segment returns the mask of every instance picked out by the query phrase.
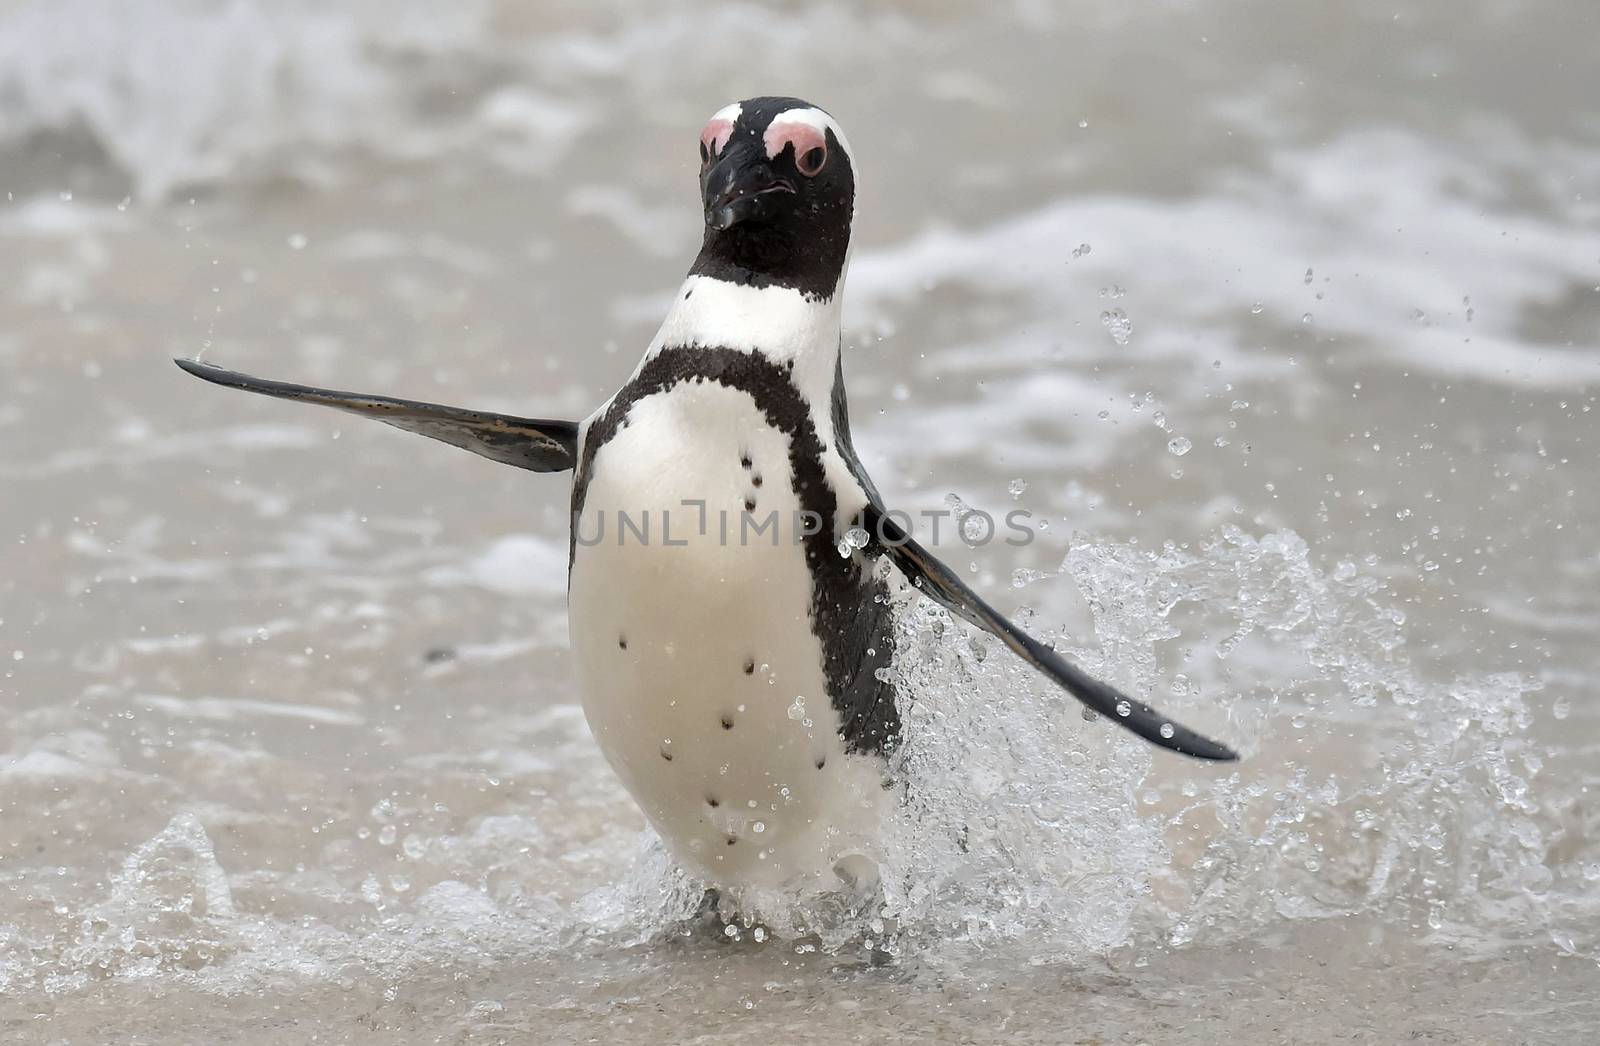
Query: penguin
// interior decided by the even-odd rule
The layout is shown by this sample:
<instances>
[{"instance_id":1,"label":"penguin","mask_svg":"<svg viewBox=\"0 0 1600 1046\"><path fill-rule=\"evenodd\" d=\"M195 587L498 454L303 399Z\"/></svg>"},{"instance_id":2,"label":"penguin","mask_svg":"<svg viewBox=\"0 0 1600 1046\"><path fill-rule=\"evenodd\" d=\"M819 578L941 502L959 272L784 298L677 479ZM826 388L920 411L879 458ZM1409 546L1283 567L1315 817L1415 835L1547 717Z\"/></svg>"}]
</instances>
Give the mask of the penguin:
<instances>
[{"instance_id":1,"label":"penguin","mask_svg":"<svg viewBox=\"0 0 1600 1046\"><path fill-rule=\"evenodd\" d=\"M1093 711L1163 748L1203 760L1232 761L1237 754L1094 678L1005 618L911 536L884 503L853 449L843 374L841 304L856 198L856 157L830 114L798 98L759 96L713 113L698 139L704 241L658 332L622 388L583 422L534 419L265 380L185 358L174 361L190 374L216 384L362 415L526 470L572 473L568 589L571 644L585 716L601 752L672 855L714 889L732 892L860 883L874 875L878 830L896 801L891 759L901 738L900 701L891 675L897 590L906 584L1004 645Z\"/></svg>"}]
</instances>

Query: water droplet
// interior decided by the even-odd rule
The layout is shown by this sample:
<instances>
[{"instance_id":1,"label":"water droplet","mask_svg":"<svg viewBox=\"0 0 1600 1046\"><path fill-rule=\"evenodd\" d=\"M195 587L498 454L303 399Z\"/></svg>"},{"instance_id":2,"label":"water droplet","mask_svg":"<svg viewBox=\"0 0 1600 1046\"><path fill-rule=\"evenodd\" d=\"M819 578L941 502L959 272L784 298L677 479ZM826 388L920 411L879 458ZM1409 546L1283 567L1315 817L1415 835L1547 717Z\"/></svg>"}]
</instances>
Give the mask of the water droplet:
<instances>
[{"instance_id":1,"label":"water droplet","mask_svg":"<svg viewBox=\"0 0 1600 1046\"><path fill-rule=\"evenodd\" d=\"M1178 436L1169 441L1167 447L1170 453L1176 456L1182 456L1188 453L1192 447L1191 441L1184 437Z\"/></svg>"},{"instance_id":2,"label":"water droplet","mask_svg":"<svg viewBox=\"0 0 1600 1046\"><path fill-rule=\"evenodd\" d=\"M1312 268L1308 267L1304 273L1303 282L1306 286L1312 283L1314 274Z\"/></svg>"},{"instance_id":3,"label":"water droplet","mask_svg":"<svg viewBox=\"0 0 1600 1046\"><path fill-rule=\"evenodd\" d=\"M1106 327L1114 342L1120 346L1127 345L1131 337L1133 326L1122 309L1118 308L1102 312L1100 318L1102 325Z\"/></svg>"},{"instance_id":4,"label":"water droplet","mask_svg":"<svg viewBox=\"0 0 1600 1046\"><path fill-rule=\"evenodd\" d=\"M381 845L386 846L392 846L396 842L397 834L397 830L393 824L383 826L378 835L378 840Z\"/></svg>"},{"instance_id":5,"label":"water droplet","mask_svg":"<svg viewBox=\"0 0 1600 1046\"><path fill-rule=\"evenodd\" d=\"M850 527L836 547L841 558L848 558L853 552L866 547L870 540L870 536L866 530L860 527Z\"/></svg>"},{"instance_id":6,"label":"water droplet","mask_svg":"<svg viewBox=\"0 0 1600 1046\"><path fill-rule=\"evenodd\" d=\"M1159 729L1160 736L1166 739L1171 739L1175 733L1175 729L1172 723L1163 723Z\"/></svg>"},{"instance_id":7,"label":"water droplet","mask_svg":"<svg viewBox=\"0 0 1600 1046\"><path fill-rule=\"evenodd\" d=\"M1313 315L1309 312L1305 312L1300 318L1300 322L1304 325L1310 325L1313 321Z\"/></svg>"},{"instance_id":8,"label":"water droplet","mask_svg":"<svg viewBox=\"0 0 1600 1046\"><path fill-rule=\"evenodd\" d=\"M1555 718L1559 720L1565 720L1570 714L1571 710L1570 701L1564 696L1556 699L1552 705L1552 713Z\"/></svg>"},{"instance_id":9,"label":"water droplet","mask_svg":"<svg viewBox=\"0 0 1600 1046\"><path fill-rule=\"evenodd\" d=\"M1251 314L1256 315L1260 314L1264 309L1263 302L1257 301L1252 304L1250 310Z\"/></svg>"},{"instance_id":10,"label":"water droplet","mask_svg":"<svg viewBox=\"0 0 1600 1046\"><path fill-rule=\"evenodd\" d=\"M1126 717L1130 715L1132 710L1131 704L1125 700L1119 700L1115 707L1116 713L1122 717Z\"/></svg>"},{"instance_id":11,"label":"water droplet","mask_svg":"<svg viewBox=\"0 0 1600 1046\"><path fill-rule=\"evenodd\" d=\"M951 493L946 496L945 503L950 508L962 540L970 546L976 547L990 540L994 535L994 518L988 514L970 507L957 494Z\"/></svg>"},{"instance_id":12,"label":"water droplet","mask_svg":"<svg viewBox=\"0 0 1600 1046\"><path fill-rule=\"evenodd\" d=\"M1008 486L1008 491L1014 500L1020 497L1027 487L1027 483L1022 479L1018 478L1012 480Z\"/></svg>"}]
</instances>

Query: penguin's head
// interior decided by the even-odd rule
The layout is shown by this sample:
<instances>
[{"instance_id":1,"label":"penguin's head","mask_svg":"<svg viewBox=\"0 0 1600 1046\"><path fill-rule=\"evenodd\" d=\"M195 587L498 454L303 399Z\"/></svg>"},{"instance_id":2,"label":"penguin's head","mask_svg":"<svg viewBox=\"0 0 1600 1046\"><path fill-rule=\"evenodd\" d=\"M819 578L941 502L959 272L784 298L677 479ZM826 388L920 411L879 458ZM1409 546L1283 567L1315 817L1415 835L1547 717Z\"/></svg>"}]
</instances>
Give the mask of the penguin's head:
<instances>
[{"instance_id":1,"label":"penguin's head","mask_svg":"<svg viewBox=\"0 0 1600 1046\"><path fill-rule=\"evenodd\" d=\"M706 231L701 261L717 263L709 274L743 283L789 286L812 296L831 297L845 266L854 207L855 181L852 159L841 130L829 114L799 99L763 96L728 105L713 115L699 137L700 176Z\"/></svg>"}]
</instances>

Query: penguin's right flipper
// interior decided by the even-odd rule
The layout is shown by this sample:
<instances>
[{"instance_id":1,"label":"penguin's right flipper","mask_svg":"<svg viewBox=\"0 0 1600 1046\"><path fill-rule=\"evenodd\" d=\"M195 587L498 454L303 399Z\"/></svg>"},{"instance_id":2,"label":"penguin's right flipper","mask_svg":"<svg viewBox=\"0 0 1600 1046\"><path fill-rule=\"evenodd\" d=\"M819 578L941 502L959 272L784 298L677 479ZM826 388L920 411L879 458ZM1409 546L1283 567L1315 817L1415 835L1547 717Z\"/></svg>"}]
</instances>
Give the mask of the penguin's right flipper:
<instances>
[{"instance_id":1,"label":"penguin's right flipper","mask_svg":"<svg viewBox=\"0 0 1600 1046\"><path fill-rule=\"evenodd\" d=\"M322 405L369 418L461 448L504 464L539 472L558 472L573 468L577 452L578 425L574 422L532 419L395 398L337 391L263 379L192 360L173 360L185 372L212 383L274 397Z\"/></svg>"},{"instance_id":2,"label":"penguin's right flipper","mask_svg":"<svg viewBox=\"0 0 1600 1046\"><path fill-rule=\"evenodd\" d=\"M952 571L906 533L890 515L871 502L863 513L863 522L873 541L873 548L886 554L914 587L975 626L996 636L1012 651L1060 685L1091 710L1157 745L1198 759L1231 762L1239 757L1232 749L1184 727L1145 704L1088 675L1056 652L1028 635L983 600Z\"/></svg>"}]
</instances>

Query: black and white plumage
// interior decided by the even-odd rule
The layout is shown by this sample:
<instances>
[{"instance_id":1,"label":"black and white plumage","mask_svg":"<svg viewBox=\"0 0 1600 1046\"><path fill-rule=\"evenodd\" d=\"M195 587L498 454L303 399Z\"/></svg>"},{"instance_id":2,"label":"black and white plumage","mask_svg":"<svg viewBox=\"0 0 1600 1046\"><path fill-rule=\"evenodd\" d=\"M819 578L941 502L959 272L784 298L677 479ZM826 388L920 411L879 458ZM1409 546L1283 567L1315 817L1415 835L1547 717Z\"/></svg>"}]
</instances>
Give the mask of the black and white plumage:
<instances>
[{"instance_id":1,"label":"black and white plumage","mask_svg":"<svg viewBox=\"0 0 1600 1046\"><path fill-rule=\"evenodd\" d=\"M527 419L265 381L185 360L184 370L219 384L353 411L535 472L574 469L569 597L571 635L586 717L607 759L672 852L716 885L772 887L870 875L878 826L895 794L881 786L900 728L897 696L888 680L894 637L888 583L875 564L886 557L913 586L1005 644L1088 706L1158 745L1203 759L1230 760L1235 754L1092 678L1003 618L893 521L853 452L843 383L840 314L855 198L855 159L830 115L797 99L768 97L733 104L713 115L700 140L706 230L702 248L642 361L620 391L582 423ZM841 541L855 525L866 530L867 544Z\"/></svg>"}]
</instances>

